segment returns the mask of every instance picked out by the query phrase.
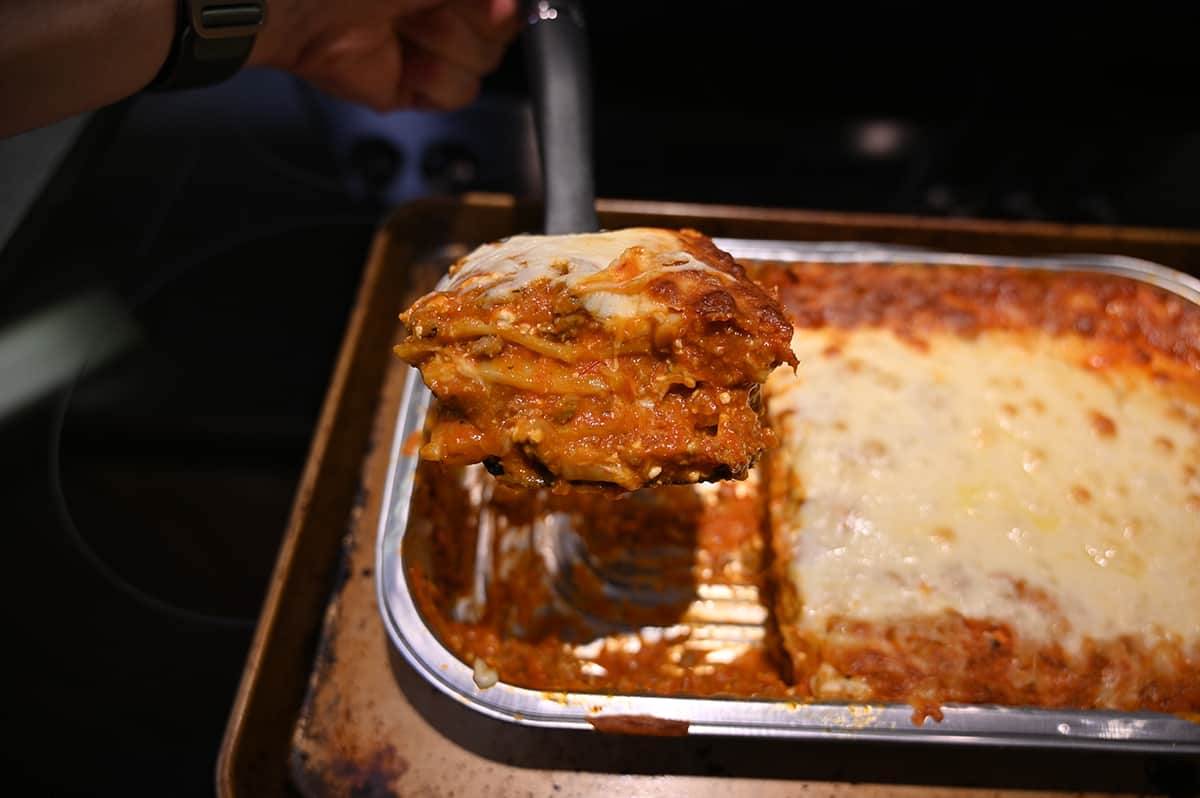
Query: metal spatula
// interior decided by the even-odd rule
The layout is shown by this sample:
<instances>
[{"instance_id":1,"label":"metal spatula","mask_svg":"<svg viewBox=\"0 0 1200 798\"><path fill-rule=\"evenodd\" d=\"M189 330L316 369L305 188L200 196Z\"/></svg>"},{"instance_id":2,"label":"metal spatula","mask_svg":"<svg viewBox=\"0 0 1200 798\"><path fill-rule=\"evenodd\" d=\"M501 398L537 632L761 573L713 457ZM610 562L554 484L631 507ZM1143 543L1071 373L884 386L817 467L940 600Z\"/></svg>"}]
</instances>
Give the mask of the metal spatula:
<instances>
[{"instance_id":1,"label":"metal spatula","mask_svg":"<svg viewBox=\"0 0 1200 798\"><path fill-rule=\"evenodd\" d=\"M595 206L595 187L593 173L591 89L587 41L582 8L577 0L533 0L524 4L529 20L524 36L543 174L545 210L545 234L591 232L599 229Z\"/></svg>"}]
</instances>

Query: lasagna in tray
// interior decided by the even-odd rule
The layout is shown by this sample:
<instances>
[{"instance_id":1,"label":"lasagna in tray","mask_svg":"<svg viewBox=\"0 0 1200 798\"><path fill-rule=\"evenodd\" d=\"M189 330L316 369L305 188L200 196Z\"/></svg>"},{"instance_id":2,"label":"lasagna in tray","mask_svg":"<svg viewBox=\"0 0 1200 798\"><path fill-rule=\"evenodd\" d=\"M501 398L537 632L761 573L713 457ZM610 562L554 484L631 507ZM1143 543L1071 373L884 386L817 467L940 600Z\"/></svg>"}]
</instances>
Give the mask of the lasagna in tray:
<instances>
[{"instance_id":1,"label":"lasagna in tray","mask_svg":"<svg viewBox=\"0 0 1200 798\"><path fill-rule=\"evenodd\" d=\"M770 413L783 442L771 462L771 525L779 588L778 619L796 677L815 699L906 701L935 718L943 701L1193 712L1200 710L1200 311L1178 297L1130 281L1106 276L920 266L812 266L765 269L763 277L780 286L797 327L798 376L777 373L767 387Z\"/></svg>"},{"instance_id":2,"label":"lasagna in tray","mask_svg":"<svg viewBox=\"0 0 1200 798\"><path fill-rule=\"evenodd\" d=\"M759 388L776 365L795 362L789 347L792 330L776 300L748 278L741 267L698 232L634 228L601 233L558 236L518 236L482 246L459 261L435 291L421 298L401 316L405 332L396 354L418 368L436 398L421 458L453 465L481 462L504 482L526 488L578 484L608 486L627 491L646 486L743 478L775 438L764 417Z\"/></svg>"},{"instance_id":3,"label":"lasagna in tray","mask_svg":"<svg viewBox=\"0 0 1200 798\"><path fill-rule=\"evenodd\" d=\"M1166 292L1130 280L1094 274L914 265L749 263L748 273L780 298L793 325L798 369L776 369L764 388L768 419L780 442L745 482L641 490L616 503L602 496L511 490L481 472L423 464L414 501L415 537L426 541L431 555L410 568L410 581L426 617L453 652L488 675L534 689L816 701L909 702L917 723L950 702L1200 713L1200 309Z\"/></svg>"}]
</instances>

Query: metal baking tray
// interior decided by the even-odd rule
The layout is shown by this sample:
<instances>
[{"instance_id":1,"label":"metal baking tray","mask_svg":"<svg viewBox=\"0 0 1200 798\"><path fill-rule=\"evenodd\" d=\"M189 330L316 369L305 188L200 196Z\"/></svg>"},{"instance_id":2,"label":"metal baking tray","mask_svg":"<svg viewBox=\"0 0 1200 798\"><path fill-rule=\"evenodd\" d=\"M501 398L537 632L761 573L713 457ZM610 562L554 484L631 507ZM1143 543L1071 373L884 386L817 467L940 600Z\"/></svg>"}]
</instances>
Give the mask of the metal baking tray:
<instances>
[{"instance_id":1,"label":"metal baking tray","mask_svg":"<svg viewBox=\"0 0 1200 798\"><path fill-rule=\"evenodd\" d=\"M408 586L405 539L419 458L404 454L403 443L422 428L431 395L419 378L407 381L394 438L377 539L377 592L382 619L393 643L416 671L443 693L485 715L524 725L568 729L643 729L663 733L966 744L1200 754L1200 724L1168 714L948 704L943 706L944 720L914 725L909 704L800 703L777 700L673 697L584 693L549 693L500 682L484 690L475 685L472 669L448 651L425 621ZM1085 254L1030 258L959 254L890 245L847 242L799 242L717 238L715 243L738 259L847 263L926 263L1101 272L1149 283L1200 305L1200 280L1153 263L1123 256Z\"/></svg>"}]
</instances>

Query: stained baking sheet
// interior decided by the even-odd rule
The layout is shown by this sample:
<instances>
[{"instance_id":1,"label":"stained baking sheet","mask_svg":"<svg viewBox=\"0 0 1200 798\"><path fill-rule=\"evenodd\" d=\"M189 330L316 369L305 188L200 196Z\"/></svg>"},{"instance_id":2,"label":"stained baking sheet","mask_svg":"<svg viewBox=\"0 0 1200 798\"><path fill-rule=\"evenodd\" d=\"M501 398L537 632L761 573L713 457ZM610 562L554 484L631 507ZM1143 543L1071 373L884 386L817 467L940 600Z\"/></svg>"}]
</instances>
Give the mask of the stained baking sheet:
<instances>
[{"instance_id":1,"label":"stained baking sheet","mask_svg":"<svg viewBox=\"0 0 1200 798\"><path fill-rule=\"evenodd\" d=\"M644 730L659 733L862 739L930 743L938 742L1200 753L1200 724L1165 714L946 704L942 721L914 725L910 705L694 698L584 693L547 693L500 682L484 690L476 686L471 669L444 646L422 616L409 584L407 559L414 547L404 545L419 460L404 453L404 442L421 429L431 395L419 380L408 380L400 410L377 537L377 584L380 607L390 638L407 660L439 690L486 715L526 725L559 728ZM1158 265L1124 256L1076 255L1034 259L941 253L890 245L717 239L716 244L740 259L821 262L913 262L1102 272L1148 282L1200 305L1200 281Z\"/></svg>"}]
</instances>

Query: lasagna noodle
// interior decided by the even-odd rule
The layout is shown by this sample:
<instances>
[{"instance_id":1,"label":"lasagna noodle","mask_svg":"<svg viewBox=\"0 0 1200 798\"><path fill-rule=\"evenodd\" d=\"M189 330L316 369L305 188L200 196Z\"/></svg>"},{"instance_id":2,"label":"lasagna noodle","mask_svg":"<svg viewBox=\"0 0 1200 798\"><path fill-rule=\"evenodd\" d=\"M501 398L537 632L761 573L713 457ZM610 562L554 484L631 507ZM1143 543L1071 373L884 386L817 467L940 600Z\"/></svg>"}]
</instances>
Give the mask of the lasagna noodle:
<instances>
[{"instance_id":1,"label":"lasagna noodle","mask_svg":"<svg viewBox=\"0 0 1200 798\"><path fill-rule=\"evenodd\" d=\"M798 677L815 698L909 701L933 715L943 700L1188 711L1200 710L1200 407L1194 368L1165 333L1192 313L1160 313L1173 300L1161 295L1140 296L1142 330L1130 324L1124 341L1095 334L1104 320L1046 333L1057 319L1032 303L1002 320L987 315L997 307L953 300L982 283L1010 281L1010 296L1041 277L963 270L956 276L931 269L923 285L906 269L859 273L858 312L867 314L900 283L927 316L921 325L881 311L864 324L829 291L821 318L802 317L792 344L801 364L796 375L777 372L767 386L770 413L783 441L771 464L772 530L778 565L780 625ZM1093 298L1125 281L1095 277ZM815 294L791 306L793 311L816 307ZM809 267L817 282L832 278Z\"/></svg>"},{"instance_id":2,"label":"lasagna noodle","mask_svg":"<svg viewBox=\"0 0 1200 798\"><path fill-rule=\"evenodd\" d=\"M646 486L743 477L775 439L766 422L758 391L774 366L795 361L789 347L791 330L777 301L748 279L742 268L698 233L636 228L605 233L562 236L518 236L477 249L455 265L437 288L402 315L406 333L396 352L419 369L438 402L422 457L450 464L485 463L501 480L524 487L556 486L565 482L610 485L626 491Z\"/></svg>"}]
</instances>

